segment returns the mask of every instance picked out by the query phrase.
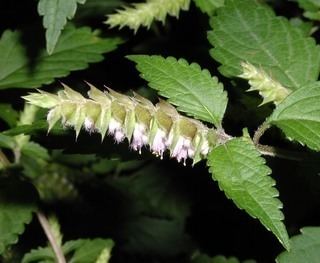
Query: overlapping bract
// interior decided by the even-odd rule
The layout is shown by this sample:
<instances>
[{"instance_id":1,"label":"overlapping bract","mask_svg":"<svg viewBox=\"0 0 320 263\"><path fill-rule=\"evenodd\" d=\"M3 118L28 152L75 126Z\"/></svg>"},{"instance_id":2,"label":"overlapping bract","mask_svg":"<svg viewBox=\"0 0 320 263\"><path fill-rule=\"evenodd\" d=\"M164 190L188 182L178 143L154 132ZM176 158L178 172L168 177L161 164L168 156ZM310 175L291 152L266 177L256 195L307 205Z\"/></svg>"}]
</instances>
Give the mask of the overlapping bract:
<instances>
[{"instance_id":1,"label":"overlapping bract","mask_svg":"<svg viewBox=\"0 0 320 263\"><path fill-rule=\"evenodd\" d=\"M64 85L64 90L59 91L57 95L41 91L29 95L24 97L28 102L43 108L50 108L47 117L49 125L49 131L61 118L63 125L75 128L76 136L78 136L82 127L89 132L96 132L100 133L103 139L106 133L113 136L116 142L122 142L126 137L131 144L131 148L140 152L143 146L149 145L152 152L156 155L162 158L165 151L169 148L171 157L175 158L185 164L187 158L193 159L193 163L196 163L207 155L210 149L216 142L216 131L205 126L199 121L185 117L179 114L174 107L162 100L158 104L154 105L148 100L135 93L132 98L109 89L109 92L103 92L89 84L88 98L83 97L81 94Z\"/></svg>"}]
</instances>

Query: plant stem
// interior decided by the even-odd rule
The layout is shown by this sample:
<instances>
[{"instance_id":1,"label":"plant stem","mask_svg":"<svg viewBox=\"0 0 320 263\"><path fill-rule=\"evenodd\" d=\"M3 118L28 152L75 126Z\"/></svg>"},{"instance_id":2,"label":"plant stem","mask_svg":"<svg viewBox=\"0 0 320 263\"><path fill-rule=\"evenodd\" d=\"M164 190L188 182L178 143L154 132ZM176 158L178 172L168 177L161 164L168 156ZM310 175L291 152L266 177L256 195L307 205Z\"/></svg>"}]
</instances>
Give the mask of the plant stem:
<instances>
[{"instance_id":1,"label":"plant stem","mask_svg":"<svg viewBox=\"0 0 320 263\"><path fill-rule=\"evenodd\" d=\"M55 239L54 235L53 234L49 223L47 219L43 213L41 212L37 212L37 216L41 226L43 229L48 239L53 250L58 263L66 263L66 260L64 256L63 252L61 248Z\"/></svg>"},{"instance_id":2,"label":"plant stem","mask_svg":"<svg viewBox=\"0 0 320 263\"><path fill-rule=\"evenodd\" d=\"M265 132L266 130L270 128L270 125L266 122L264 122L261 126L260 125L254 134L253 139L254 144L257 145L259 144L259 141L262 136Z\"/></svg>"},{"instance_id":3,"label":"plant stem","mask_svg":"<svg viewBox=\"0 0 320 263\"><path fill-rule=\"evenodd\" d=\"M256 146L258 150L259 150L261 154L269 156L276 157L284 159L296 161L300 161L308 159L314 159L314 157L316 157L309 153L303 153L295 151L291 151L282 149L272 146L257 144Z\"/></svg>"}]
</instances>

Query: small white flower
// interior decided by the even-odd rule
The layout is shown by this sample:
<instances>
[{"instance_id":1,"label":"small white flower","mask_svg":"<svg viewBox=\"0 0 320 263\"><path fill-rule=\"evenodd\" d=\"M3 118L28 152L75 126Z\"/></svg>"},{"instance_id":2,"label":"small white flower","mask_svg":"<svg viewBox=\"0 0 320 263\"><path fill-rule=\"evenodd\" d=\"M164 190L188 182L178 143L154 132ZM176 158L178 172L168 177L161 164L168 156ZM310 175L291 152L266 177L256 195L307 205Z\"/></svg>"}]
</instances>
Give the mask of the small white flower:
<instances>
[{"instance_id":1,"label":"small white flower","mask_svg":"<svg viewBox=\"0 0 320 263\"><path fill-rule=\"evenodd\" d=\"M156 133L155 137L152 143L151 148L152 152L158 156L160 156L161 160L163 158L163 154L166 149L166 132L160 129L158 129Z\"/></svg>"},{"instance_id":2,"label":"small white flower","mask_svg":"<svg viewBox=\"0 0 320 263\"><path fill-rule=\"evenodd\" d=\"M209 150L209 145L207 140L205 140L202 145L201 147L201 151L200 149L202 155L206 156L208 154Z\"/></svg>"},{"instance_id":3,"label":"small white flower","mask_svg":"<svg viewBox=\"0 0 320 263\"><path fill-rule=\"evenodd\" d=\"M121 129L121 123L117 121L113 118L111 118L109 124L108 128L108 132L110 135L114 135L117 130Z\"/></svg>"},{"instance_id":4,"label":"small white flower","mask_svg":"<svg viewBox=\"0 0 320 263\"><path fill-rule=\"evenodd\" d=\"M111 135L113 135L116 142L119 143L123 141L125 137L125 134L120 122L119 122L113 118L111 118L109 124L108 129L108 133Z\"/></svg>"},{"instance_id":5,"label":"small white flower","mask_svg":"<svg viewBox=\"0 0 320 263\"><path fill-rule=\"evenodd\" d=\"M141 148L145 145L146 145L148 141L148 137L146 133L146 127L144 124L140 124L138 122L135 126L131 145L132 149L133 149L136 151L138 150L141 155Z\"/></svg>"},{"instance_id":6,"label":"small white flower","mask_svg":"<svg viewBox=\"0 0 320 263\"><path fill-rule=\"evenodd\" d=\"M89 132L90 133L95 131L95 127L94 123L92 119L88 117L86 117L84 123L85 130Z\"/></svg>"}]
</instances>

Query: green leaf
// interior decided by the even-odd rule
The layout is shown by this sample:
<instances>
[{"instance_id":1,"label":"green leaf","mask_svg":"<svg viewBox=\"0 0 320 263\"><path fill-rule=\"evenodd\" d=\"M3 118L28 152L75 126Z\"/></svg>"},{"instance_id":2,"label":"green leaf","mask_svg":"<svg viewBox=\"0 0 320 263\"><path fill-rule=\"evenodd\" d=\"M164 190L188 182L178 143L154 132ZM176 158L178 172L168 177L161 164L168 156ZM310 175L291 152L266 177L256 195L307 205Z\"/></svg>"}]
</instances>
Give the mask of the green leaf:
<instances>
[{"instance_id":1,"label":"green leaf","mask_svg":"<svg viewBox=\"0 0 320 263\"><path fill-rule=\"evenodd\" d=\"M72 19L76 12L77 4L84 4L86 0L70 0L66 1L62 0L40 0L38 4L38 11L39 15L43 16L43 25L46 29L46 40L47 52L51 55L57 43L61 33L61 31L67 23L67 19Z\"/></svg>"},{"instance_id":2,"label":"green leaf","mask_svg":"<svg viewBox=\"0 0 320 263\"><path fill-rule=\"evenodd\" d=\"M215 11L218 8L223 6L225 1L223 0L194 0L194 1L196 5L203 13L207 13L208 15L212 15Z\"/></svg>"},{"instance_id":3,"label":"green leaf","mask_svg":"<svg viewBox=\"0 0 320 263\"><path fill-rule=\"evenodd\" d=\"M286 251L280 254L276 259L276 263L299 263L303 262L314 263L318 263L320 256L320 227L305 227L300 230L301 234L293 237L290 239L291 243L291 251Z\"/></svg>"},{"instance_id":4,"label":"green leaf","mask_svg":"<svg viewBox=\"0 0 320 263\"><path fill-rule=\"evenodd\" d=\"M300 7L304 9L306 11L302 14L307 18L308 18L312 20L320 20L320 2L317 0L297 0L298 3Z\"/></svg>"},{"instance_id":5,"label":"green leaf","mask_svg":"<svg viewBox=\"0 0 320 263\"><path fill-rule=\"evenodd\" d=\"M25 224L29 224L32 218L32 214L36 209L35 200L36 202L36 195L35 191L33 187L27 183L12 179L1 178L0 181L0 255L3 253L7 246L17 243L19 235L23 233L25 229Z\"/></svg>"},{"instance_id":6,"label":"green leaf","mask_svg":"<svg viewBox=\"0 0 320 263\"><path fill-rule=\"evenodd\" d=\"M96 261L100 256L102 251L108 250L109 256L114 245L114 242L110 239L103 239L97 238L95 239L81 239L69 241L64 244L62 248L64 255L68 256L72 256L68 263L91 263ZM35 250L32 250L23 257L22 263L32 263L41 262L52 263L56 262L54 254L51 248L47 247L48 248L39 248ZM103 261L106 263L108 261Z\"/></svg>"},{"instance_id":7,"label":"green leaf","mask_svg":"<svg viewBox=\"0 0 320 263\"><path fill-rule=\"evenodd\" d=\"M22 148L22 153L33 158L39 158L44 160L48 160L50 158L48 153L47 149L43 147L39 144L34 142L27 142Z\"/></svg>"},{"instance_id":8,"label":"green leaf","mask_svg":"<svg viewBox=\"0 0 320 263\"><path fill-rule=\"evenodd\" d=\"M0 148L3 148L14 149L16 145L15 139L10 136L5 135L1 133L0 134Z\"/></svg>"},{"instance_id":9,"label":"green leaf","mask_svg":"<svg viewBox=\"0 0 320 263\"><path fill-rule=\"evenodd\" d=\"M172 16L178 17L180 10L189 10L190 0L174 0L176 1L168 0L146 0L146 3L137 3L133 4L133 7L125 6L123 10L118 10L118 13L110 15L105 23L113 27L119 26L121 28L127 26L132 29L136 32L140 26L143 26L149 28L154 20L158 20L164 23L165 19L168 14Z\"/></svg>"},{"instance_id":10,"label":"green leaf","mask_svg":"<svg viewBox=\"0 0 320 263\"><path fill-rule=\"evenodd\" d=\"M107 249L110 255L112 249L114 245L114 242L110 239L100 239L96 238L98 239L87 240L83 243L81 247L78 248L75 252L69 263L90 263L94 262L98 259L100 255L103 250Z\"/></svg>"},{"instance_id":11,"label":"green leaf","mask_svg":"<svg viewBox=\"0 0 320 263\"><path fill-rule=\"evenodd\" d=\"M63 32L52 55L49 56L44 50L36 60L34 69L31 72L28 59L25 53L25 49L19 40L20 34L17 32L13 32L8 30L4 32L0 40L0 89L13 88L37 88L44 84L48 84L54 81L54 79L68 75L71 71L83 69L88 67L88 63L100 62L103 58L102 54L114 50L121 41L117 38L102 38L98 37L96 32L92 32L90 29L85 27L77 29L68 26Z\"/></svg>"},{"instance_id":12,"label":"green leaf","mask_svg":"<svg viewBox=\"0 0 320 263\"><path fill-rule=\"evenodd\" d=\"M269 74L272 79L280 83L285 87L291 90L295 90L306 84L317 80L319 72L320 62L320 50L313 39L308 37L284 18L275 16L272 10L256 1L252 0L245 0L241 1L233 0L227 0L225 6L218 10L218 15L212 18L211 23L213 31L209 32L208 37L210 42L214 47L211 51L211 56L222 64L219 69L224 76L237 76L242 73L241 62L247 62Z\"/></svg>"},{"instance_id":13,"label":"green leaf","mask_svg":"<svg viewBox=\"0 0 320 263\"><path fill-rule=\"evenodd\" d=\"M10 127L11 127L15 126L19 117L19 114L13 109L11 104L1 103L0 104L0 119L4 120L9 126Z\"/></svg>"},{"instance_id":14,"label":"green leaf","mask_svg":"<svg viewBox=\"0 0 320 263\"><path fill-rule=\"evenodd\" d=\"M249 139L245 138L237 138L229 141L225 144L218 147L212 150L208 157L208 165L212 174L213 179L217 181L221 190L223 190L228 198L232 199L237 206L245 211L254 218L256 218L269 230L276 236L286 249L290 248L288 235L285 227L282 221L284 217L281 211L282 204L278 198L278 191L274 188L275 182L269 175L272 171L265 165L265 161Z\"/></svg>"},{"instance_id":15,"label":"green leaf","mask_svg":"<svg viewBox=\"0 0 320 263\"><path fill-rule=\"evenodd\" d=\"M320 106L319 102L320 94L320 82L316 82L306 86L292 93L280 104L278 106L268 120L269 123L277 126L284 132L287 138L298 141L302 144L307 146L312 149L318 151L320 150Z\"/></svg>"},{"instance_id":16,"label":"green leaf","mask_svg":"<svg viewBox=\"0 0 320 263\"><path fill-rule=\"evenodd\" d=\"M188 64L186 60L182 59L177 60L172 57L164 58L160 56L132 55L127 58L137 63L137 69L142 73L141 77L148 81L150 87L159 91L159 94L169 99L169 102L177 106L178 110L186 113L198 119L212 123L216 126L220 127L227 103L227 96L217 78L211 76L208 70L201 70L200 66L196 63Z\"/></svg>"},{"instance_id":17,"label":"green leaf","mask_svg":"<svg viewBox=\"0 0 320 263\"><path fill-rule=\"evenodd\" d=\"M28 253L25 254L22 260L22 263L54 263L55 257L55 256L51 248L48 247L44 248L40 248L42 247L35 249L33 249Z\"/></svg>"}]
</instances>

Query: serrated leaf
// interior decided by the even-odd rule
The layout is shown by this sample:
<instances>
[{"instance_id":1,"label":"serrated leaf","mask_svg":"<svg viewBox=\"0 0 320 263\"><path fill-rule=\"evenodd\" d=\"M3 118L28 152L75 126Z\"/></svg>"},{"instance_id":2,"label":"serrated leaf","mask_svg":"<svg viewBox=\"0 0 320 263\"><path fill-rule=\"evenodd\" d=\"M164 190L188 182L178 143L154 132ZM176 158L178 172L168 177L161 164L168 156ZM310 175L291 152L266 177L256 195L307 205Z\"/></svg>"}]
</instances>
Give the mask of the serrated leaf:
<instances>
[{"instance_id":1,"label":"serrated leaf","mask_svg":"<svg viewBox=\"0 0 320 263\"><path fill-rule=\"evenodd\" d=\"M223 89L223 85L219 83L217 78L211 76L208 70L201 70L200 66L196 63L188 64L187 60L181 59L177 60L172 57L164 58L160 56L133 55L127 57L131 60L137 63L137 69L142 73L141 77L148 81L150 87L159 91L159 94L167 98L169 102L177 106L178 110L186 113L198 119L209 122L220 128L227 103L227 96Z\"/></svg>"},{"instance_id":2,"label":"serrated leaf","mask_svg":"<svg viewBox=\"0 0 320 263\"><path fill-rule=\"evenodd\" d=\"M212 15L216 9L223 6L225 1L223 0L194 0L194 1L196 5L203 13L207 13L208 15Z\"/></svg>"},{"instance_id":3,"label":"serrated leaf","mask_svg":"<svg viewBox=\"0 0 320 263\"><path fill-rule=\"evenodd\" d=\"M126 6L121 10L114 14L109 15L107 20L105 23L113 27L119 26L121 28L127 26L132 29L136 32L140 26L143 26L149 28L154 20L158 20L164 23L165 19L167 15L178 17L180 10L189 10L190 0L174 0L176 1L168 0L146 0L146 3L136 3L131 6Z\"/></svg>"},{"instance_id":4,"label":"serrated leaf","mask_svg":"<svg viewBox=\"0 0 320 263\"><path fill-rule=\"evenodd\" d=\"M12 179L7 179L1 178L0 181L0 255L3 253L7 246L17 243L19 235L23 233L25 229L25 224L29 224L32 218L32 214L36 209L35 200L36 202L36 196L35 191L33 187L27 183L19 181Z\"/></svg>"},{"instance_id":5,"label":"serrated leaf","mask_svg":"<svg viewBox=\"0 0 320 263\"><path fill-rule=\"evenodd\" d=\"M320 96L320 82L315 82L304 87L292 93L280 104L278 106L268 120L269 123L275 125L281 129L289 139L293 139L314 150L319 151L320 149L320 106L319 102Z\"/></svg>"},{"instance_id":6,"label":"serrated leaf","mask_svg":"<svg viewBox=\"0 0 320 263\"><path fill-rule=\"evenodd\" d=\"M308 18L312 20L320 20L320 2L317 0L297 0L298 3L300 7L304 9L306 11L302 14L307 18Z\"/></svg>"},{"instance_id":7,"label":"serrated leaf","mask_svg":"<svg viewBox=\"0 0 320 263\"><path fill-rule=\"evenodd\" d=\"M305 36L305 34L290 24L287 19L275 16L272 10L257 1L251 0L245 0L241 1L233 0L227 0L224 7L218 9L218 15L212 18L211 23L213 31L209 32L208 37L210 42L214 47L211 51L212 57L221 63L220 69L221 73L228 77L241 75L242 71L240 64L242 62L248 62L267 73L273 79L277 81L290 90L295 90L307 83L314 81L318 78L320 62L320 50L313 39Z\"/></svg>"},{"instance_id":8,"label":"serrated leaf","mask_svg":"<svg viewBox=\"0 0 320 263\"><path fill-rule=\"evenodd\" d=\"M300 230L301 234L293 237L290 239L291 243L291 251L286 251L280 254L276 259L276 263L299 263L303 262L314 263L318 263L320 256L320 227L305 227Z\"/></svg>"},{"instance_id":9,"label":"serrated leaf","mask_svg":"<svg viewBox=\"0 0 320 263\"><path fill-rule=\"evenodd\" d=\"M38 11L39 15L43 16L43 25L46 29L46 42L47 52L51 55L56 45L61 33L61 31L67 23L67 19L72 19L76 12L77 4L84 4L87 0L67 0L69 1L61 0L40 0L38 3Z\"/></svg>"},{"instance_id":10,"label":"serrated leaf","mask_svg":"<svg viewBox=\"0 0 320 263\"><path fill-rule=\"evenodd\" d=\"M48 84L54 81L54 79L68 75L71 71L83 69L88 67L88 63L100 62L103 58L102 54L114 50L121 41L119 38L99 38L96 33L85 27L77 29L68 26L63 32L52 55L49 56L44 50L36 60L34 69L30 71L28 58L25 53L25 49L19 40L19 33L7 30L3 34L0 40L0 89L13 88L37 88L44 84Z\"/></svg>"},{"instance_id":11,"label":"serrated leaf","mask_svg":"<svg viewBox=\"0 0 320 263\"><path fill-rule=\"evenodd\" d=\"M238 207L245 210L248 214L257 219L269 230L276 236L286 249L290 248L288 235L285 227L282 221L284 217L281 211L282 204L278 198L278 191L274 188L275 182L270 176L271 170L265 165L265 161L249 139L245 138L237 138L229 141L223 145L221 145L212 150L208 157L208 165L214 179L218 182L220 189L224 191L227 197L233 200Z\"/></svg>"}]
</instances>

